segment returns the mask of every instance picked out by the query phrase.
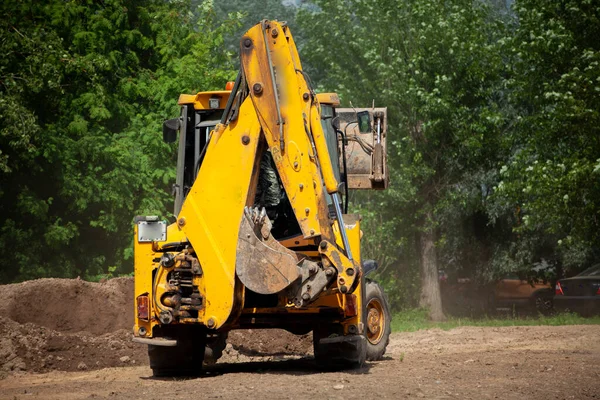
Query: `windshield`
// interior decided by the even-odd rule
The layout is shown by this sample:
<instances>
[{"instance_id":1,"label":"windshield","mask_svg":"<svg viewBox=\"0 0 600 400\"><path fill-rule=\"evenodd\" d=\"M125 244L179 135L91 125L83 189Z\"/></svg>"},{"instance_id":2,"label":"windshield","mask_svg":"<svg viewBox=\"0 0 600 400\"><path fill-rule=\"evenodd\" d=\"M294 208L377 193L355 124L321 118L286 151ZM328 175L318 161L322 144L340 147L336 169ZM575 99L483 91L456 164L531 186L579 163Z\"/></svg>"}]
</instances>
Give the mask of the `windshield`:
<instances>
[{"instance_id":1,"label":"windshield","mask_svg":"<svg viewBox=\"0 0 600 400\"><path fill-rule=\"evenodd\" d=\"M326 138L327 146L334 173L336 178L339 183L340 181L340 170L339 159L337 134L332 126L333 110L332 106L321 104L321 122L322 128Z\"/></svg>"},{"instance_id":2,"label":"windshield","mask_svg":"<svg viewBox=\"0 0 600 400\"><path fill-rule=\"evenodd\" d=\"M578 276L600 276L600 264L597 264L585 270L577 275Z\"/></svg>"},{"instance_id":3,"label":"windshield","mask_svg":"<svg viewBox=\"0 0 600 400\"><path fill-rule=\"evenodd\" d=\"M174 215L178 215L184 200L194 183L200 167L202 163L203 150L207 144L210 133L219 121L222 110L194 110L193 105L187 104L182 107L177 169L176 182L174 187L175 199Z\"/></svg>"}]
</instances>

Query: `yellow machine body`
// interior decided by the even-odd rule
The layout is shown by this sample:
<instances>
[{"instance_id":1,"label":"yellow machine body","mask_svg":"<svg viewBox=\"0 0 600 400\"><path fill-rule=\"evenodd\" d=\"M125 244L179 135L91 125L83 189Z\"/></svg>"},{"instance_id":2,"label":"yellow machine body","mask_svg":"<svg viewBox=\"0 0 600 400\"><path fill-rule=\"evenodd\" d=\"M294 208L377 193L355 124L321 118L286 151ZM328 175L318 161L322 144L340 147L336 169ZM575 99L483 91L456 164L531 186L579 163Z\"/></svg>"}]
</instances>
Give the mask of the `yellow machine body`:
<instances>
[{"instance_id":1,"label":"yellow machine body","mask_svg":"<svg viewBox=\"0 0 600 400\"><path fill-rule=\"evenodd\" d=\"M196 111L220 113L220 119L203 138L204 131L194 131L196 139L207 143L197 161L187 163L182 174L196 174L190 187L178 182L182 200L173 224L163 227L152 217L139 217L135 233L135 317L134 336L152 343L165 336L165 327L191 325L205 327L208 332L224 332L232 329L278 327L301 333L309 331L322 322L340 324L344 334L364 335L363 284L360 245L360 216L341 214L338 202L339 183L334 171L334 164L341 164L340 158L332 159L322 124L321 108L326 105L334 110L340 103L336 93L315 94L306 80L294 42L287 26L275 21L264 21L249 30L241 39L241 71L233 91L201 92L195 95L180 95L179 104L190 112L183 112L179 122L180 136L205 122L192 116ZM276 238L270 233L272 226L265 210L254 206L264 153L270 154L283 190L299 229L292 237ZM180 150L190 144L181 140ZM331 210L338 212L332 219Z\"/></svg>"}]
</instances>

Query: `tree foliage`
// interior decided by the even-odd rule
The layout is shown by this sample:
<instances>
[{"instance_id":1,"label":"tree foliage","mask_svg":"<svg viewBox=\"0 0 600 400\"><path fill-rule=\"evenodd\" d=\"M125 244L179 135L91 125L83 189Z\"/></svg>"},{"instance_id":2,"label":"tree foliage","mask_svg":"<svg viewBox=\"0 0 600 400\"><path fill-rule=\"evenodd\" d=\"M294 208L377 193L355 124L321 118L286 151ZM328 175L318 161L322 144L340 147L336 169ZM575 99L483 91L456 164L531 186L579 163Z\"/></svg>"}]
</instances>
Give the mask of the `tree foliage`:
<instances>
[{"instance_id":1,"label":"tree foliage","mask_svg":"<svg viewBox=\"0 0 600 400\"><path fill-rule=\"evenodd\" d=\"M456 228L455 221L448 215L457 213L465 218L481 209L482 199L479 187L483 183L472 179L474 175L483 176L497 158L498 141L504 119L498 93L501 86L502 58L497 42L504 31L503 23L488 21L489 10L484 4L467 1L417 1L397 2L373 0L369 1L340 1L319 3L320 9L304 16L323 30L317 31L310 46L306 47L312 67L319 70L327 88L340 90L344 99L369 104L373 98L378 104L388 106L391 123L389 149L393 188L378 197L379 202L366 202L362 208L374 208L389 221L397 221L387 235L401 236L407 245L400 254L394 244L384 251L396 256L399 269L393 274L395 282L404 275L411 276L411 267L421 263L420 237L426 232L432 232L429 239L437 242L438 257L453 259L456 264L464 263L467 257L454 248L445 245ZM369 239L383 243L381 234L373 230ZM340 32L326 34L334 25Z\"/></svg>"},{"instance_id":2,"label":"tree foliage","mask_svg":"<svg viewBox=\"0 0 600 400\"><path fill-rule=\"evenodd\" d=\"M388 106L389 119L388 156L392 187L384 192L351 194L354 210L363 214L363 256L380 260L379 275L395 308L418 304L421 288L436 280L437 270L490 282L509 273L533 279L542 266L556 266L545 270L547 279L583 268L599 256L600 134L600 5L591 0L487 0L429 0L241 1L75 0L16 0L0 4L4 17L0 24L0 167L0 281L46 276L88 276L107 271L122 273L131 269L131 218L138 213L166 215L171 208L170 185L174 181L175 149L161 142L160 123L176 115L178 94L222 87L234 74L240 34L264 18L287 20L298 43L304 68L321 91L337 91L348 104Z\"/></svg>"},{"instance_id":3,"label":"tree foliage","mask_svg":"<svg viewBox=\"0 0 600 400\"><path fill-rule=\"evenodd\" d=\"M100 2L59 0L43 2L16 0L0 5L4 17L0 23L0 48L4 56L0 62L0 239L1 279L5 281L43 276L87 276L97 274L112 266L119 272L131 271L132 217L137 214L165 214L170 200L168 186L174 178L173 149L163 143L159 132L163 120L177 114L176 101L180 92L221 87L232 77L229 61L220 50L225 26L216 29L211 26L212 11L206 7L199 10L200 18L193 16L186 2L111 0Z\"/></svg>"},{"instance_id":4,"label":"tree foliage","mask_svg":"<svg viewBox=\"0 0 600 400\"><path fill-rule=\"evenodd\" d=\"M224 1L211 1L216 13L217 21L235 20L239 22L237 28L230 31L225 37L225 45L227 49L232 55L237 63L237 54L239 51L239 45L241 37L249 28L265 19L283 21L294 26L296 12L298 7L291 2L284 2L280 0L256 0L252 1L240 0L228 0ZM299 32L294 31L295 39Z\"/></svg>"},{"instance_id":5,"label":"tree foliage","mask_svg":"<svg viewBox=\"0 0 600 400\"><path fill-rule=\"evenodd\" d=\"M519 21L504 51L511 60L510 74L507 80L512 106L516 113L514 117L514 127L504 139L504 145L509 153L499 169L499 179L490 211L492 218L502 214L502 210L512 209L512 224L516 235L500 247L502 251L498 260L513 261L516 268L525 269L542 258L572 273L598 256L600 199L600 51L600 5L592 1L569 1L519 0L514 8Z\"/></svg>"}]
</instances>

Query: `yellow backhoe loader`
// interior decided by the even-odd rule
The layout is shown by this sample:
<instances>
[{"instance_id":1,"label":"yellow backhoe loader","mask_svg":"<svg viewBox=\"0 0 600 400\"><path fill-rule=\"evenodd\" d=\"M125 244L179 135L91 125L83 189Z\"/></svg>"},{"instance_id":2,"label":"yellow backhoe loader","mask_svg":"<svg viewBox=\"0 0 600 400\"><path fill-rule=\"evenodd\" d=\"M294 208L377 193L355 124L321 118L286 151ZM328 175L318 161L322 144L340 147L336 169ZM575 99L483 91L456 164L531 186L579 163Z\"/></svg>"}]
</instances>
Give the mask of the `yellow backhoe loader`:
<instances>
[{"instance_id":1,"label":"yellow backhoe loader","mask_svg":"<svg viewBox=\"0 0 600 400\"><path fill-rule=\"evenodd\" d=\"M385 189L389 183L386 165L387 112L385 108L342 109L336 93L316 94L302 66L289 28L282 22L264 20L246 32L240 42L241 68L236 80L224 90L180 96L181 117L164 122L163 137L166 142L179 141L177 171L174 188L176 221L172 224L153 216L138 216L135 220L135 310L134 341L148 345L151 368L156 376L196 375L204 363L215 362L224 350L228 331L235 329L281 328L298 335L313 332L315 365L325 368L354 368L383 357L390 335L390 314L382 288L365 277L378 266L373 260L361 260L361 216L347 213L349 189Z\"/></svg>"}]
</instances>

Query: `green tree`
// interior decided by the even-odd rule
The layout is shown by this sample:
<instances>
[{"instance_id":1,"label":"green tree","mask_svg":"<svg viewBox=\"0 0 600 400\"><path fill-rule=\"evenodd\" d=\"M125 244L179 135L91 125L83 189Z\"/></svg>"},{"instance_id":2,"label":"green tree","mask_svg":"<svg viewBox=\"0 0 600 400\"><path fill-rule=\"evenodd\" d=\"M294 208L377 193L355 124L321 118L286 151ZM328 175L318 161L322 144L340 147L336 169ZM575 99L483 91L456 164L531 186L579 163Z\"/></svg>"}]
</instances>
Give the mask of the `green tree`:
<instances>
[{"instance_id":1,"label":"green tree","mask_svg":"<svg viewBox=\"0 0 600 400\"><path fill-rule=\"evenodd\" d=\"M594 1L581 1L519 0L513 5L518 19L512 39L507 44L507 54L510 58L511 69L508 82L511 104L515 111L514 128L504 138L503 144L510 155L499 168L500 180L489 208L492 218L510 215L509 222L515 234L499 249L497 260L524 272L535 262L543 258L567 270L581 268L598 256L600 234L600 183L600 40L600 5Z\"/></svg>"},{"instance_id":2,"label":"green tree","mask_svg":"<svg viewBox=\"0 0 600 400\"><path fill-rule=\"evenodd\" d=\"M499 137L505 122L501 102L501 77L503 61L498 47L506 29L501 21L492 19L490 10L485 4L462 0L446 1L436 0L396 2L380 0L362 1L317 2L319 11L301 13L299 20L314 27L311 43L304 47L314 74L326 89L339 91L344 99L370 104L372 99L389 108L390 124L389 152L392 171L392 189L360 207L377 210L387 220L398 221L388 234L399 235L406 241L405 254L398 254L393 247L386 250L398 256L398 266L419 264L421 273L421 289L420 304L429 308L432 319L443 319L438 279L438 269L445 269L439 262L445 252L454 251L447 247L447 237L453 235L458 221L447 217L451 209L469 215L480 212L483 207L481 187L485 182L473 180L474 175L483 178L498 158Z\"/></svg>"},{"instance_id":3,"label":"green tree","mask_svg":"<svg viewBox=\"0 0 600 400\"><path fill-rule=\"evenodd\" d=\"M215 9L217 20L221 21L234 20L239 22L237 28L230 31L225 37L225 44L227 48L237 61L240 40L243 34L254 25L265 19L272 20L285 21L293 27L294 24L297 7L293 2L287 2L280 0L251 0L253 1L239 0L209 1L203 0L203 4L209 3ZM296 33L300 33L295 30L294 37L297 37Z\"/></svg>"},{"instance_id":4,"label":"green tree","mask_svg":"<svg viewBox=\"0 0 600 400\"><path fill-rule=\"evenodd\" d=\"M232 75L231 66L221 50L223 32L229 27L213 28L213 12L205 7L200 10L201 18L194 17L185 1L164 2L155 0L51 1L16 0L0 4L3 18L0 22L0 117L0 280L7 281L45 276L86 276L98 274L111 266L119 273L131 271L132 219L134 215L148 213L165 215L170 207L169 185L174 179L173 149L162 142L160 132L162 120L177 114L176 99L181 92L221 88Z\"/></svg>"}]
</instances>

